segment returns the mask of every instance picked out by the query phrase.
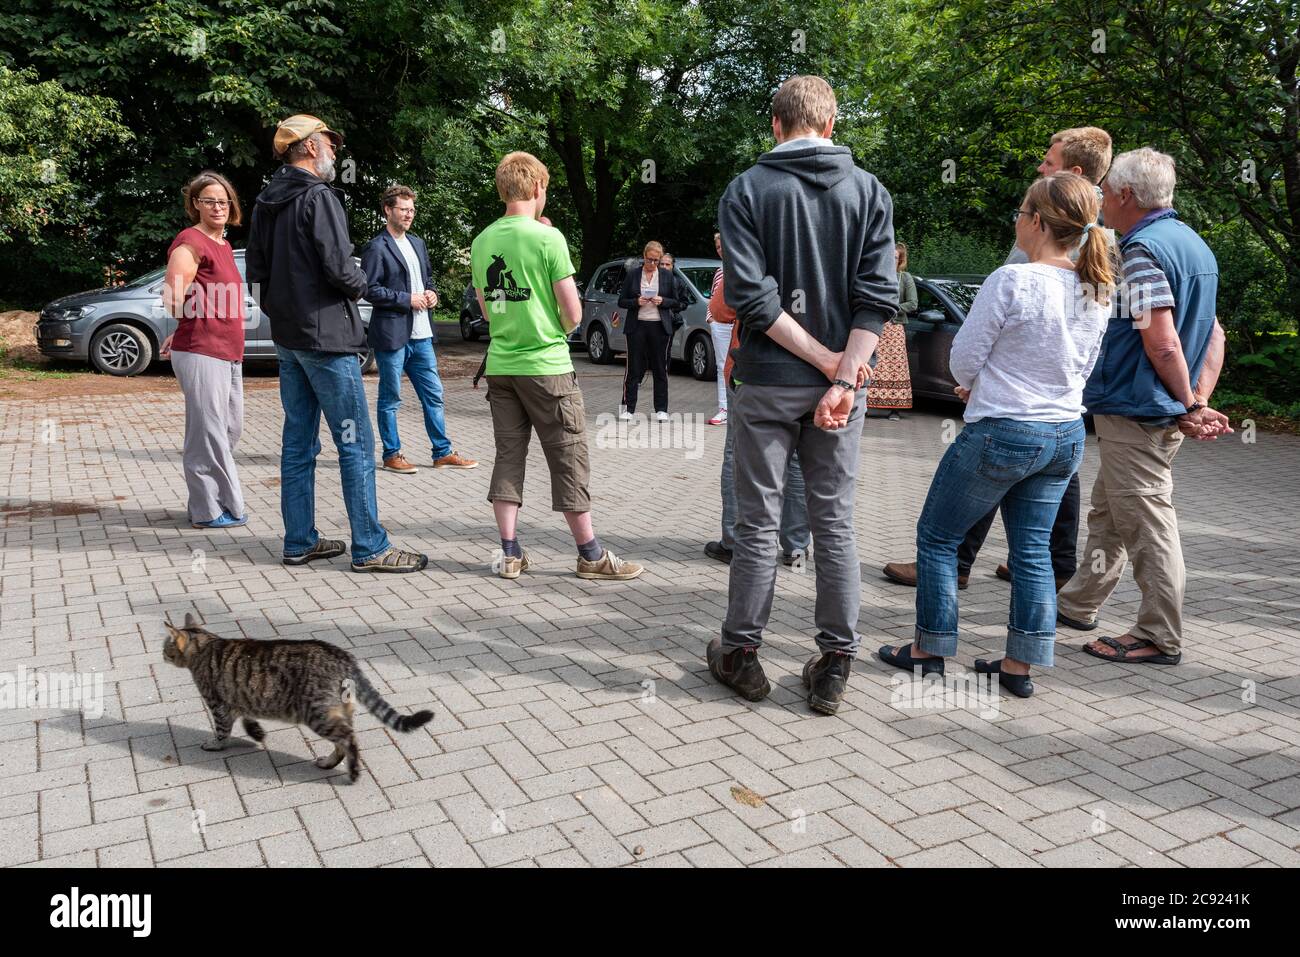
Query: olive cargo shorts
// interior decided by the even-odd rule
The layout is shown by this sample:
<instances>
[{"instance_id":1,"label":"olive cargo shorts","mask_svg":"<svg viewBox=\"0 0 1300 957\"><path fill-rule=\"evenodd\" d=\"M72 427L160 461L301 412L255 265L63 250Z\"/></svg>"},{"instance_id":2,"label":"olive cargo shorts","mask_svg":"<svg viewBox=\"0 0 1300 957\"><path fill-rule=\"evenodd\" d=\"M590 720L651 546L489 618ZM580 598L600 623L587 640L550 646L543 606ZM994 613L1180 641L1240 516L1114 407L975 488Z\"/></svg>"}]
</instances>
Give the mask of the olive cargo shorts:
<instances>
[{"instance_id":1,"label":"olive cargo shorts","mask_svg":"<svg viewBox=\"0 0 1300 957\"><path fill-rule=\"evenodd\" d=\"M487 399L491 408L496 454L487 500L522 504L527 453L532 431L536 431L546 458L551 478L552 510L583 513L590 510L589 484L590 472L584 402L575 372L557 375L541 376L489 375Z\"/></svg>"}]
</instances>

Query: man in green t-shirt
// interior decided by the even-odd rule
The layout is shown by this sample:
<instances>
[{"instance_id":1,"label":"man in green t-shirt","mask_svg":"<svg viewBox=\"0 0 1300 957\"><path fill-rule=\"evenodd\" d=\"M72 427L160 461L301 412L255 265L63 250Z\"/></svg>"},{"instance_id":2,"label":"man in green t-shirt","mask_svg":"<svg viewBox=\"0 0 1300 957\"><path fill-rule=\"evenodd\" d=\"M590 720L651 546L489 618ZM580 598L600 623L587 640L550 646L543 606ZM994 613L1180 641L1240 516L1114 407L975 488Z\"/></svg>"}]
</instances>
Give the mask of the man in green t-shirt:
<instances>
[{"instance_id":1,"label":"man in green t-shirt","mask_svg":"<svg viewBox=\"0 0 1300 957\"><path fill-rule=\"evenodd\" d=\"M643 566L622 560L599 543L592 526L588 488L590 470L583 399L571 361L566 336L581 321L581 303L573 278L574 270L564 236L541 218L550 174L544 164L525 151L507 154L496 169L496 188L505 205L504 215L475 237L470 251L473 281L483 315L488 319L491 337L485 366L497 454L487 497L493 504L503 552L498 575L513 580L530 567L529 554L519 546L516 528L523 491L526 458L532 431L536 430L551 474L552 509L563 512L578 548L577 573L579 578L622 581L640 576Z\"/></svg>"}]
</instances>

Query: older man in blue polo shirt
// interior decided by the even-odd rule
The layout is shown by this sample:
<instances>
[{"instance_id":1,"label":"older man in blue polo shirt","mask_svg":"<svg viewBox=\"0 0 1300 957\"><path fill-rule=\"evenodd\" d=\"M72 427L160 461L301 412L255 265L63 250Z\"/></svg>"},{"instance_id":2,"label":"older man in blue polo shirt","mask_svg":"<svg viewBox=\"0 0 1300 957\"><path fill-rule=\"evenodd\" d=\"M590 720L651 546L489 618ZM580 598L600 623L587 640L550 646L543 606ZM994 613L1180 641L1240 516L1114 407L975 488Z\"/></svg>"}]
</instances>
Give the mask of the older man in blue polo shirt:
<instances>
[{"instance_id":1,"label":"older man in blue polo shirt","mask_svg":"<svg viewBox=\"0 0 1300 957\"><path fill-rule=\"evenodd\" d=\"M1079 569L1057 594L1060 623L1083 631L1097 628L1097 615L1131 559L1142 599L1136 622L1126 633L1089 642L1083 651L1110 661L1170 665L1181 662L1183 639L1182 616L1185 569L1174 506L1172 462L1185 436L1207 440L1232 431L1226 416L1207 405L1223 364L1224 334L1216 318L1218 265L1210 248L1172 209L1176 177L1173 158L1145 147L1116 156L1103 187L1103 219L1122 236L1123 278L1122 313L1110 321L1098 360L1084 393L1084 404L1094 417L1101 459L1088 518L1088 541Z\"/></svg>"},{"instance_id":2,"label":"older man in blue polo shirt","mask_svg":"<svg viewBox=\"0 0 1300 957\"><path fill-rule=\"evenodd\" d=\"M432 445L432 465L436 468L472 469L479 463L456 454L446 433L443 391L433 347L436 341L430 315L439 300L431 282L427 250L423 240L409 232L415 213L415 192L409 187L395 184L383 193L382 210L388 224L366 245L361 266L367 280L367 297L373 308L367 334L380 374L377 414L384 470L405 474L418 471L403 454L397 424L402 374L410 379L423 408L426 431Z\"/></svg>"}]
</instances>

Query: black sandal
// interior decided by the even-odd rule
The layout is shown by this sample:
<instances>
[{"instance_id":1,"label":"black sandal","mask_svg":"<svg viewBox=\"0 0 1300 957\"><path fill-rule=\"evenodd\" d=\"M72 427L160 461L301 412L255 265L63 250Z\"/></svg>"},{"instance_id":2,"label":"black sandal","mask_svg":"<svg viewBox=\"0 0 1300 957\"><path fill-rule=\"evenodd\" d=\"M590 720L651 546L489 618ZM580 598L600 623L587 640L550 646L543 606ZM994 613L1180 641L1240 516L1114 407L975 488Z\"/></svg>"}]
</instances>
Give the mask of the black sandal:
<instances>
[{"instance_id":1,"label":"black sandal","mask_svg":"<svg viewBox=\"0 0 1300 957\"><path fill-rule=\"evenodd\" d=\"M885 663L912 673L916 667L920 667L923 677L932 674L943 675L945 658L937 656L923 659L912 659L910 642L891 651L889 646L882 646L878 652L879 658Z\"/></svg>"},{"instance_id":2,"label":"black sandal","mask_svg":"<svg viewBox=\"0 0 1300 957\"><path fill-rule=\"evenodd\" d=\"M1162 652L1148 656L1132 656L1132 652L1147 647L1159 649L1157 645L1149 639L1139 638L1136 644L1127 645L1112 637L1103 637L1096 640L1116 650L1117 655L1109 655L1098 652L1086 644L1081 647L1084 652L1094 657L1108 661L1141 664L1176 665L1181 662L1181 653L1170 655Z\"/></svg>"},{"instance_id":3,"label":"black sandal","mask_svg":"<svg viewBox=\"0 0 1300 957\"><path fill-rule=\"evenodd\" d=\"M1033 695L1035 689L1030 675L1015 675L1001 671L1002 659L991 662L981 659L975 659L974 668L977 673L986 674L999 674L999 683L1014 695L1021 698L1027 698Z\"/></svg>"}]
</instances>

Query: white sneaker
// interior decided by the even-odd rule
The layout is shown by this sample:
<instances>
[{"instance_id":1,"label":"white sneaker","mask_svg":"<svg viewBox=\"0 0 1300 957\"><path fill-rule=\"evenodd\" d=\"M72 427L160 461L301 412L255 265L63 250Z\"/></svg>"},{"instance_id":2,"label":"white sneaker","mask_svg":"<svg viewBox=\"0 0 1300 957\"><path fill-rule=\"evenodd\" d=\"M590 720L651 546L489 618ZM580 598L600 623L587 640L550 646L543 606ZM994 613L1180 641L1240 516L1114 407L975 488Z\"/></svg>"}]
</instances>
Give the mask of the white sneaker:
<instances>
[{"instance_id":1,"label":"white sneaker","mask_svg":"<svg viewBox=\"0 0 1300 957\"><path fill-rule=\"evenodd\" d=\"M708 420L708 425L722 425L727 423L728 419L728 409L719 409L715 416Z\"/></svg>"},{"instance_id":2,"label":"white sneaker","mask_svg":"<svg viewBox=\"0 0 1300 957\"><path fill-rule=\"evenodd\" d=\"M629 413L625 408L619 411L619 419L622 421L632 421L635 417L633 413Z\"/></svg>"},{"instance_id":3,"label":"white sneaker","mask_svg":"<svg viewBox=\"0 0 1300 957\"><path fill-rule=\"evenodd\" d=\"M661 422L668 421L669 417L667 412L660 411L656 413L656 419Z\"/></svg>"}]
</instances>

